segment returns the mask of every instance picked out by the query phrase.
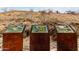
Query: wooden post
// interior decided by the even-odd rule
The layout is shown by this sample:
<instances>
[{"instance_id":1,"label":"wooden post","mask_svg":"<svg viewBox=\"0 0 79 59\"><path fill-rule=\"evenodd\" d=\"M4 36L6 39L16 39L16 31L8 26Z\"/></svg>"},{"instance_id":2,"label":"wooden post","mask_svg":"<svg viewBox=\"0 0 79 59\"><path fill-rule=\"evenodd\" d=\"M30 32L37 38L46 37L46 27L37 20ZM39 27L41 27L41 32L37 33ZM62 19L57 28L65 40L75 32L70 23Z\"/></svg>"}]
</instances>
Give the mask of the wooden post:
<instances>
[{"instance_id":1,"label":"wooden post","mask_svg":"<svg viewBox=\"0 0 79 59\"><path fill-rule=\"evenodd\" d=\"M48 27L45 25L32 25L30 37L30 50L33 51L49 51L50 49L50 40L49 36Z\"/></svg>"},{"instance_id":2,"label":"wooden post","mask_svg":"<svg viewBox=\"0 0 79 59\"><path fill-rule=\"evenodd\" d=\"M77 51L77 36L75 31L68 25L56 25L57 35L57 50L60 51Z\"/></svg>"},{"instance_id":3,"label":"wooden post","mask_svg":"<svg viewBox=\"0 0 79 59\"><path fill-rule=\"evenodd\" d=\"M23 33L25 29L25 26L20 25L14 26L16 25L9 25L9 28L8 26L6 30L3 34L3 51L22 51L23 47Z\"/></svg>"},{"instance_id":4,"label":"wooden post","mask_svg":"<svg viewBox=\"0 0 79 59\"><path fill-rule=\"evenodd\" d=\"M3 51L22 51L23 47L23 34L21 33L4 33L3 36Z\"/></svg>"}]
</instances>

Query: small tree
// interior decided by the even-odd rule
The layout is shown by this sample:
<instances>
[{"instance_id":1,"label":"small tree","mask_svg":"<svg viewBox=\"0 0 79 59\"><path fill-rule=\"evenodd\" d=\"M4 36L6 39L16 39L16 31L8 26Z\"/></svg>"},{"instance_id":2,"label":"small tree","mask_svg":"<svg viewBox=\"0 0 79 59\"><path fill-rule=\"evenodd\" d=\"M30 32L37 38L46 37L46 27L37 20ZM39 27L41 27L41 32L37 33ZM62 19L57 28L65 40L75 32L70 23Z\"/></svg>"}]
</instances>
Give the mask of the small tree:
<instances>
[{"instance_id":1,"label":"small tree","mask_svg":"<svg viewBox=\"0 0 79 59\"><path fill-rule=\"evenodd\" d=\"M75 11L69 11L71 10L67 11L66 10L67 14L74 14L72 15L76 14Z\"/></svg>"},{"instance_id":2,"label":"small tree","mask_svg":"<svg viewBox=\"0 0 79 59\"><path fill-rule=\"evenodd\" d=\"M33 9L30 9L30 12L34 12Z\"/></svg>"},{"instance_id":3,"label":"small tree","mask_svg":"<svg viewBox=\"0 0 79 59\"><path fill-rule=\"evenodd\" d=\"M56 13L59 14L60 13L57 9Z\"/></svg>"},{"instance_id":4,"label":"small tree","mask_svg":"<svg viewBox=\"0 0 79 59\"><path fill-rule=\"evenodd\" d=\"M53 12L54 11L50 10L49 9L48 14L53 13Z\"/></svg>"},{"instance_id":5,"label":"small tree","mask_svg":"<svg viewBox=\"0 0 79 59\"><path fill-rule=\"evenodd\" d=\"M46 14L46 11L40 11L41 14Z\"/></svg>"},{"instance_id":6,"label":"small tree","mask_svg":"<svg viewBox=\"0 0 79 59\"><path fill-rule=\"evenodd\" d=\"M40 11L41 15L41 20L43 21L47 21L45 20L46 12L47 11Z\"/></svg>"}]
</instances>

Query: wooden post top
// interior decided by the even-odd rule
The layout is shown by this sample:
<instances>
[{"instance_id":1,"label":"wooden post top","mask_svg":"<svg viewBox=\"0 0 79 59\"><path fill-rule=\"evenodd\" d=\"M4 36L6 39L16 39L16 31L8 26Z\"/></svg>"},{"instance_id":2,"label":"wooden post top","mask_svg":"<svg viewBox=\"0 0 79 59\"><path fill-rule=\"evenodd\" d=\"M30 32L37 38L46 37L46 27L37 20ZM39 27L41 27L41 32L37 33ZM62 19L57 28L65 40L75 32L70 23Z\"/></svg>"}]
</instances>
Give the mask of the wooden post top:
<instances>
[{"instance_id":1,"label":"wooden post top","mask_svg":"<svg viewBox=\"0 0 79 59\"><path fill-rule=\"evenodd\" d=\"M32 25L31 30L32 33L48 33L48 29L47 25Z\"/></svg>"},{"instance_id":2,"label":"wooden post top","mask_svg":"<svg viewBox=\"0 0 79 59\"><path fill-rule=\"evenodd\" d=\"M62 24L63 25L55 25L57 32L58 33L75 33L73 29L72 30L71 26Z\"/></svg>"},{"instance_id":3,"label":"wooden post top","mask_svg":"<svg viewBox=\"0 0 79 59\"><path fill-rule=\"evenodd\" d=\"M22 24L13 25L15 24L9 24L3 33L22 33L24 29L25 26Z\"/></svg>"}]
</instances>

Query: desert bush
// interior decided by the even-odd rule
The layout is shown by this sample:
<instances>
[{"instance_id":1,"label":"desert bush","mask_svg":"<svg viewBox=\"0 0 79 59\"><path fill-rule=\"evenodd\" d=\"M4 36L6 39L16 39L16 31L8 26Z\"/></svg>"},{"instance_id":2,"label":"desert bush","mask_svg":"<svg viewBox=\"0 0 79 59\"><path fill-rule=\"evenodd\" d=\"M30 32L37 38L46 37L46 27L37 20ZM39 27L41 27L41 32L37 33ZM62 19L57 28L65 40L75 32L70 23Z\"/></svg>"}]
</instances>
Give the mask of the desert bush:
<instances>
[{"instance_id":1,"label":"desert bush","mask_svg":"<svg viewBox=\"0 0 79 59\"><path fill-rule=\"evenodd\" d=\"M68 15L69 14L76 15L76 12L74 11L66 11Z\"/></svg>"}]
</instances>

